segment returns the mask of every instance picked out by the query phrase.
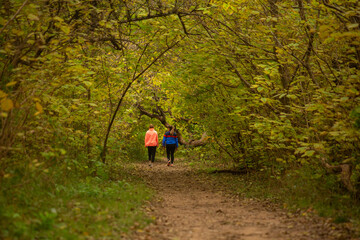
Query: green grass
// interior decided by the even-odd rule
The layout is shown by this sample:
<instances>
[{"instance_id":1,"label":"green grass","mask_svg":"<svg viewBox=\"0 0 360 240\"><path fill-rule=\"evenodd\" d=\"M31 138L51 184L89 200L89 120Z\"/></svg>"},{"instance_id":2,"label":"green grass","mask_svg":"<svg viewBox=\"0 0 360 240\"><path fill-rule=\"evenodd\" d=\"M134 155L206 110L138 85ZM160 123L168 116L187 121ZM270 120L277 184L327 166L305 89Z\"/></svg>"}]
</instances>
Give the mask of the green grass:
<instances>
[{"instance_id":1,"label":"green grass","mask_svg":"<svg viewBox=\"0 0 360 240\"><path fill-rule=\"evenodd\" d=\"M128 233L144 226L150 222L142 210L142 205L152 197L152 192L139 180L126 173L125 169L114 166L102 171L101 177L60 176L56 177L59 172L56 168L46 174L42 173L26 180L13 178L9 178L2 182L0 196L0 239L118 239Z\"/></svg>"}]
</instances>

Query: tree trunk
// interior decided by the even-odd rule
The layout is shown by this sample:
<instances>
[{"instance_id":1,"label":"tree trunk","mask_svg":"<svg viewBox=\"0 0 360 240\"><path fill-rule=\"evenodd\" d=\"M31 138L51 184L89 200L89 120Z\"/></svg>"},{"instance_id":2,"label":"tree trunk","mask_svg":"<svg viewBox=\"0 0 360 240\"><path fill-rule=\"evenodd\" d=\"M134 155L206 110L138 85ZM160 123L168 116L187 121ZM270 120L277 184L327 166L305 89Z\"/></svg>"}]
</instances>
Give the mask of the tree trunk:
<instances>
[{"instance_id":1,"label":"tree trunk","mask_svg":"<svg viewBox=\"0 0 360 240\"><path fill-rule=\"evenodd\" d=\"M275 30L273 36L274 45L273 52L275 59L279 64L278 70L280 74L281 81L283 89L288 89L288 87L290 83L290 72L288 66L288 64L284 64L280 63L278 58L278 54L276 51L276 47L281 48L282 48L282 45L279 39L277 31ZM269 0L270 9L270 13L272 17L277 18L279 18L279 14L277 5L276 5L279 0ZM272 27L275 29L277 24L276 21L272 21Z\"/></svg>"},{"instance_id":2,"label":"tree trunk","mask_svg":"<svg viewBox=\"0 0 360 240\"><path fill-rule=\"evenodd\" d=\"M321 159L321 163L324 168L330 173L340 173L341 175L341 181L347 190L351 192L352 193L356 193L357 191L353 185L351 181L352 170L352 166L349 164L343 164L335 166L333 166L327 163L326 159L323 156Z\"/></svg>"}]
</instances>

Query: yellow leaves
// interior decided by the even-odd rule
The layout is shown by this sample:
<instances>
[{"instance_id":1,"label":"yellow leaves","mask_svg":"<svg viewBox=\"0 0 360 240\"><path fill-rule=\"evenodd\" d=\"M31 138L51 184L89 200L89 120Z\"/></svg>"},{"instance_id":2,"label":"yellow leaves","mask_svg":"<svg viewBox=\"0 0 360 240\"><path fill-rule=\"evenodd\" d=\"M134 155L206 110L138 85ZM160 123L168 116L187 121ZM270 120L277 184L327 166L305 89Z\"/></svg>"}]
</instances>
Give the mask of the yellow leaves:
<instances>
[{"instance_id":1,"label":"yellow leaves","mask_svg":"<svg viewBox=\"0 0 360 240\"><path fill-rule=\"evenodd\" d=\"M1 100L1 109L6 112L10 111L14 106L14 105L12 100L6 97L2 99Z\"/></svg>"},{"instance_id":2,"label":"yellow leaves","mask_svg":"<svg viewBox=\"0 0 360 240\"><path fill-rule=\"evenodd\" d=\"M352 24L347 24L347 28L350 29L356 28L360 25L357 23L350 23Z\"/></svg>"},{"instance_id":3,"label":"yellow leaves","mask_svg":"<svg viewBox=\"0 0 360 240\"><path fill-rule=\"evenodd\" d=\"M231 4L225 3L224 2L222 6L225 11L227 11L229 9L230 5Z\"/></svg>"},{"instance_id":4,"label":"yellow leaves","mask_svg":"<svg viewBox=\"0 0 360 240\"><path fill-rule=\"evenodd\" d=\"M35 107L37 111L38 112L35 112L34 116L36 116L42 113L43 113L43 108L41 104L40 105L40 100L37 98L32 99L35 101Z\"/></svg>"},{"instance_id":5,"label":"yellow leaves","mask_svg":"<svg viewBox=\"0 0 360 240\"><path fill-rule=\"evenodd\" d=\"M302 156L303 157L312 157L316 152L313 150L308 150L307 152L306 150Z\"/></svg>"},{"instance_id":6,"label":"yellow leaves","mask_svg":"<svg viewBox=\"0 0 360 240\"><path fill-rule=\"evenodd\" d=\"M349 88L351 89L347 89L346 94L347 92L347 96L351 97L355 97L359 95L359 91L355 88Z\"/></svg>"},{"instance_id":7,"label":"yellow leaves","mask_svg":"<svg viewBox=\"0 0 360 240\"><path fill-rule=\"evenodd\" d=\"M64 149L58 149L61 155L65 155L66 154L66 150Z\"/></svg>"},{"instance_id":8,"label":"yellow leaves","mask_svg":"<svg viewBox=\"0 0 360 240\"><path fill-rule=\"evenodd\" d=\"M43 162L39 162L38 159L34 159L33 161L29 163L28 168L29 166L29 169L33 171L37 169L42 165L43 165Z\"/></svg>"},{"instance_id":9,"label":"yellow leaves","mask_svg":"<svg viewBox=\"0 0 360 240\"><path fill-rule=\"evenodd\" d=\"M24 35L24 31L23 31L16 29L12 29L11 32L16 35L19 36L20 36Z\"/></svg>"},{"instance_id":10,"label":"yellow leaves","mask_svg":"<svg viewBox=\"0 0 360 240\"><path fill-rule=\"evenodd\" d=\"M0 23L1 25L5 25L6 24L6 20L4 18L0 17Z\"/></svg>"},{"instance_id":11,"label":"yellow leaves","mask_svg":"<svg viewBox=\"0 0 360 240\"><path fill-rule=\"evenodd\" d=\"M325 145L324 147L323 143L314 143L313 146L314 149L319 152L323 152L325 149Z\"/></svg>"},{"instance_id":12,"label":"yellow leaves","mask_svg":"<svg viewBox=\"0 0 360 240\"><path fill-rule=\"evenodd\" d=\"M340 29L336 29L333 24L328 23L328 24L321 25L319 28L319 33L320 39L324 41L325 44L329 44L335 41L345 41L352 40L354 45L358 45L358 43L360 39L360 34L358 30L359 24L357 23L350 23L346 25L347 29L347 31L341 31Z\"/></svg>"},{"instance_id":13,"label":"yellow leaves","mask_svg":"<svg viewBox=\"0 0 360 240\"><path fill-rule=\"evenodd\" d=\"M0 99L5 97L8 95L6 93L1 90L0 91Z\"/></svg>"},{"instance_id":14,"label":"yellow leaves","mask_svg":"<svg viewBox=\"0 0 360 240\"><path fill-rule=\"evenodd\" d=\"M36 102L35 106L38 112L41 113L43 112L43 108L39 102Z\"/></svg>"},{"instance_id":15,"label":"yellow leaves","mask_svg":"<svg viewBox=\"0 0 360 240\"><path fill-rule=\"evenodd\" d=\"M260 101L264 103L267 103L268 102L268 98L260 98Z\"/></svg>"},{"instance_id":16,"label":"yellow leaves","mask_svg":"<svg viewBox=\"0 0 360 240\"><path fill-rule=\"evenodd\" d=\"M88 69L80 65L73 65L75 66L71 66L67 68L67 71L72 73L81 74L85 73L89 70Z\"/></svg>"},{"instance_id":17,"label":"yellow leaves","mask_svg":"<svg viewBox=\"0 0 360 240\"><path fill-rule=\"evenodd\" d=\"M75 133L81 135L84 133L80 130L76 130Z\"/></svg>"},{"instance_id":18,"label":"yellow leaves","mask_svg":"<svg viewBox=\"0 0 360 240\"><path fill-rule=\"evenodd\" d=\"M235 11L235 14L238 10L236 6L232 5L232 3L226 3L226 2L222 4L222 8L228 15L232 15ZM205 9L204 14L210 14L212 13L208 10L210 9Z\"/></svg>"},{"instance_id":19,"label":"yellow leaves","mask_svg":"<svg viewBox=\"0 0 360 240\"><path fill-rule=\"evenodd\" d=\"M55 17L58 22L55 23L55 26L61 29L61 32L62 30L65 34L69 34L71 30L70 26L68 25L62 21L61 20L60 18Z\"/></svg>"},{"instance_id":20,"label":"yellow leaves","mask_svg":"<svg viewBox=\"0 0 360 240\"><path fill-rule=\"evenodd\" d=\"M12 176L12 175L8 173L6 174L4 174L3 178L6 178L4 179L9 178Z\"/></svg>"},{"instance_id":21,"label":"yellow leaves","mask_svg":"<svg viewBox=\"0 0 360 240\"><path fill-rule=\"evenodd\" d=\"M111 23L107 23L106 22L105 27L111 29L112 28L112 24Z\"/></svg>"},{"instance_id":22,"label":"yellow leaves","mask_svg":"<svg viewBox=\"0 0 360 240\"><path fill-rule=\"evenodd\" d=\"M28 14L27 18L32 21L39 21L40 20L39 17L31 13L29 14Z\"/></svg>"},{"instance_id":23,"label":"yellow leaves","mask_svg":"<svg viewBox=\"0 0 360 240\"><path fill-rule=\"evenodd\" d=\"M32 3L28 5L30 6L29 7L33 9L39 8L40 6Z\"/></svg>"},{"instance_id":24,"label":"yellow leaves","mask_svg":"<svg viewBox=\"0 0 360 240\"><path fill-rule=\"evenodd\" d=\"M7 83L6 86L7 87L13 86L17 84L17 82L15 81L14 81Z\"/></svg>"},{"instance_id":25,"label":"yellow leaves","mask_svg":"<svg viewBox=\"0 0 360 240\"><path fill-rule=\"evenodd\" d=\"M84 85L89 88L92 84L90 81L83 81Z\"/></svg>"},{"instance_id":26,"label":"yellow leaves","mask_svg":"<svg viewBox=\"0 0 360 240\"><path fill-rule=\"evenodd\" d=\"M289 94L286 96L290 99L294 100L298 98L295 94Z\"/></svg>"},{"instance_id":27,"label":"yellow leaves","mask_svg":"<svg viewBox=\"0 0 360 240\"><path fill-rule=\"evenodd\" d=\"M6 96L8 96L9 95L4 92L0 90L0 95L1 103L0 101L1 110L7 112L9 112L13 107L14 109L14 104L12 100ZM7 117L7 113L1 113L2 118L3 117Z\"/></svg>"},{"instance_id":28,"label":"yellow leaves","mask_svg":"<svg viewBox=\"0 0 360 240\"><path fill-rule=\"evenodd\" d=\"M31 39L29 39L29 41L28 39L26 43L30 44L31 45L35 43L35 40Z\"/></svg>"},{"instance_id":29,"label":"yellow leaves","mask_svg":"<svg viewBox=\"0 0 360 240\"><path fill-rule=\"evenodd\" d=\"M319 28L320 38L324 40L325 39L329 36L332 30L330 26L328 25L321 25Z\"/></svg>"},{"instance_id":30,"label":"yellow leaves","mask_svg":"<svg viewBox=\"0 0 360 240\"><path fill-rule=\"evenodd\" d=\"M1 109L0 116L4 118L5 118L9 115L8 114L7 112L11 111L14 107L15 104L14 103L8 96L8 94L1 90L0 91L0 111ZM6 84L7 87L13 86L18 82L14 81L13 81Z\"/></svg>"},{"instance_id":31,"label":"yellow leaves","mask_svg":"<svg viewBox=\"0 0 360 240\"><path fill-rule=\"evenodd\" d=\"M60 28L65 34L69 34L71 30L69 26L63 25L61 25Z\"/></svg>"},{"instance_id":32,"label":"yellow leaves","mask_svg":"<svg viewBox=\"0 0 360 240\"><path fill-rule=\"evenodd\" d=\"M53 17L53 20L60 22L61 22L65 21L61 18L57 16Z\"/></svg>"},{"instance_id":33,"label":"yellow leaves","mask_svg":"<svg viewBox=\"0 0 360 240\"><path fill-rule=\"evenodd\" d=\"M284 54L284 49L277 47L276 48L276 52L281 55L282 54Z\"/></svg>"},{"instance_id":34,"label":"yellow leaves","mask_svg":"<svg viewBox=\"0 0 360 240\"><path fill-rule=\"evenodd\" d=\"M353 157L349 157L351 158L348 158L342 161L343 164L351 163L355 163L356 161L357 160Z\"/></svg>"},{"instance_id":35,"label":"yellow leaves","mask_svg":"<svg viewBox=\"0 0 360 240\"><path fill-rule=\"evenodd\" d=\"M347 97L341 97L340 100L340 102L345 102L349 100L349 98Z\"/></svg>"}]
</instances>

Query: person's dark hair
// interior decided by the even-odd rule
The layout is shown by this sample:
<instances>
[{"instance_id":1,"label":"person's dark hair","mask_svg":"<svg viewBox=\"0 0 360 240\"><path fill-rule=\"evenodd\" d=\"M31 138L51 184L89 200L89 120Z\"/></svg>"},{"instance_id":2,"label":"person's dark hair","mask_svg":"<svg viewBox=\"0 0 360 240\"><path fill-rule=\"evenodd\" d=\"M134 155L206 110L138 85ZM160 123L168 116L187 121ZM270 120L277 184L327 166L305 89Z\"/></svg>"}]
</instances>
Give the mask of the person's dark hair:
<instances>
[{"instance_id":1,"label":"person's dark hair","mask_svg":"<svg viewBox=\"0 0 360 240\"><path fill-rule=\"evenodd\" d=\"M149 128L154 128L154 126L155 125L151 124L150 123Z\"/></svg>"},{"instance_id":2,"label":"person's dark hair","mask_svg":"<svg viewBox=\"0 0 360 240\"><path fill-rule=\"evenodd\" d=\"M170 135L174 135L174 127L170 125L169 127L168 125L168 129L170 129Z\"/></svg>"}]
</instances>

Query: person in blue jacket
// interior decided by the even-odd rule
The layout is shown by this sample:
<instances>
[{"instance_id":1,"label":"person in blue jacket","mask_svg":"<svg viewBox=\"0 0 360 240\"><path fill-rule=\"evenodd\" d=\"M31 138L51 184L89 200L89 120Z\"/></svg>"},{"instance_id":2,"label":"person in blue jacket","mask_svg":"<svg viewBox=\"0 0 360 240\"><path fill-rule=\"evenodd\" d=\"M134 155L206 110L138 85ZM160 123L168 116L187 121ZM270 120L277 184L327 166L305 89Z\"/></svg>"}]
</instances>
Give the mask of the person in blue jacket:
<instances>
[{"instance_id":1,"label":"person in blue jacket","mask_svg":"<svg viewBox=\"0 0 360 240\"><path fill-rule=\"evenodd\" d=\"M165 132L162 142L162 145L167 148L166 149L168 162L167 161L167 166L173 166L174 160L174 154L178 147L178 138L176 134L173 126L168 126L168 130L169 131Z\"/></svg>"}]
</instances>

